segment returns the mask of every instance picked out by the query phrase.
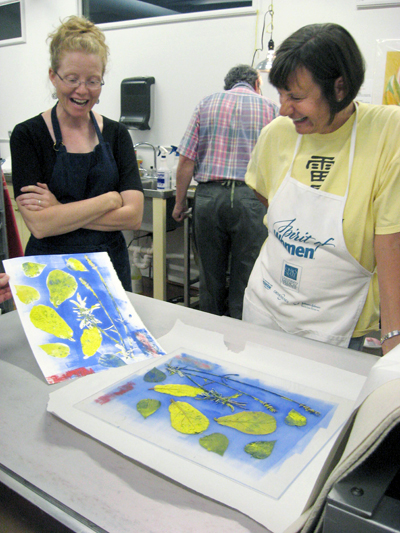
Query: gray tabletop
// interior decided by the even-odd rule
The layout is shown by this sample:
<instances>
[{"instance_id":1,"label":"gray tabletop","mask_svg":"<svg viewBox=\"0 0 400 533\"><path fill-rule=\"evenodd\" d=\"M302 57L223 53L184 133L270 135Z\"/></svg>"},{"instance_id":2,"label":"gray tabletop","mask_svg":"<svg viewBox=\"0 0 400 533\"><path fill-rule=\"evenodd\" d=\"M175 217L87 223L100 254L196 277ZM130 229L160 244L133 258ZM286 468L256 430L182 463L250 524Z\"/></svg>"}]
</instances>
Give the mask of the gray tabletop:
<instances>
[{"instance_id":1,"label":"gray tabletop","mask_svg":"<svg viewBox=\"0 0 400 533\"><path fill-rule=\"evenodd\" d=\"M18 314L14 311L0 316L0 480L76 532L105 531L111 533L169 532L228 533L266 533L266 529L241 513L175 483L154 471L122 455L55 418L46 411L49 392L67 384L51 385L47 384L27 342ZM342 349L272 331L225 317L217 317L181 306L129 293L132 303L147 328L157 338L169 332L178 318L186 324L221 333L229 349L239 353L244 347L247 340L336 366L365 376L377 359L375 356Z\"/></svg>"}]
</instances>

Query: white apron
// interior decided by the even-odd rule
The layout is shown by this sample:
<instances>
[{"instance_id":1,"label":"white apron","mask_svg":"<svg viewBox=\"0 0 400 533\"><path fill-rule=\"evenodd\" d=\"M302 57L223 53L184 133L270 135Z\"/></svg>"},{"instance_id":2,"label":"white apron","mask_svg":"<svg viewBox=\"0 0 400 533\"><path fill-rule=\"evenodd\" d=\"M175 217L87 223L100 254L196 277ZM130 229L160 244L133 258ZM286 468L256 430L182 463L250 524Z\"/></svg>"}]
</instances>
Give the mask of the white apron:
<instances>
[{"instance_id":1,"label":"white apron","mask_svg":"<svg viewBox=\"0 0 400 533\"><path fill-rule=\"evenodd\" d=\"M249 322L339 346L347 347L366 300L372 273L361 266L348 252L343 235L343 215L348 193L354 157L357 122L357 110L351 136L347 191L344 197L318 190L302 184L291 177L294 162L303 136L299 135L290 169L269 206L267 216L269 235L253 268L244 297L243 320Z\"/></svg>"}]
</instances>

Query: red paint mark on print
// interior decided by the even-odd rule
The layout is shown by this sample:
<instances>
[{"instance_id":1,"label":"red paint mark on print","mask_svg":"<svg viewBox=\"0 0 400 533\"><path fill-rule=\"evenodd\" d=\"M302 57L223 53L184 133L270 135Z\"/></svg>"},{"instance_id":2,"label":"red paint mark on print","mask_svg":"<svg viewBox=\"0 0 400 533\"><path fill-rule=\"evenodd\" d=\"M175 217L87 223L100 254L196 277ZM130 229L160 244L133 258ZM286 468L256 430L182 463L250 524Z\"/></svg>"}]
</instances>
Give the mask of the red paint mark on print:
<instances>
[{"instance_id":1,"label":"red paint mark on print","mask_svg":"<svg viewBox=\"0 0 400 533\"><path fill-rule=\"evenodd\" d=\"M46 379L49 384L54 384L59 383L67 379L74 378L83 377L87 375L94 374L94 370L90 368L81 367L81 368L74 369L64 373L58 375L48 376Z\"/></svg>"},{"instance_id":2,"label":"red paint mark on print","mask_svg":"<svg viewBox=\"0 0 400 533\"><path fill-rule=\"evenodd\" d=\"M134 389L136 383L132 382L127 382L127 383L123 385L114 391L107 394L101 396L94 401L102 405L109 402L113 399L119 396L121 396Z\"/></svg>"},{"instance_id":3,"label":"red paint mark on print","mask_svg":"<svg viewBox=\"0 0 400 533\"><path fill-rule=\"evenodd\" d=\"M213 368L213 364L200 360L197 359L189 355L182 353L182 354L175 356L174 359L175 359L182 362L182 363L191 365L198 368L202 370L210 370Z\"/></svg>"}]
</instances>

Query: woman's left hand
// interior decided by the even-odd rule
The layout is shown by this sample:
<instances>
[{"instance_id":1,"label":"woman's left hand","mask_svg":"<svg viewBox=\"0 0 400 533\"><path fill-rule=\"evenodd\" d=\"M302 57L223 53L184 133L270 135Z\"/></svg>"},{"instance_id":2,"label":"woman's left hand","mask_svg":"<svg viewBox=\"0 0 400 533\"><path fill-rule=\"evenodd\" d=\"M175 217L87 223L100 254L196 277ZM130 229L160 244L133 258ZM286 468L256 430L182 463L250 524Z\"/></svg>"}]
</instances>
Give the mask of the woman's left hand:
<instances>
[{"instance_id":1,"label":"woman's left hand","mask_svg":"<svg viewBox=\"0 0 400 533\"><path fill-rule=\"evenodd\" d=\"M9 299L11 299L12 295L10 287L8 283L9 279L8 275L4 273L0 273L0 303L1 303Z\"/></svg>"},{"instance_id":2,"label":"woman's left hand","mask_svg":"<svg viewBox=\"0 0 400 533\"><path fill-rule=\"evenodd\" d=\"M29 210L34 211L39 211L52 206L58 205L59 203L56 197L52 194L48 188L47 184L37 182L37 186L33 185L26 186L20 189L22 193L18 198L18 203Z\"/></svg>"}]
</instances>

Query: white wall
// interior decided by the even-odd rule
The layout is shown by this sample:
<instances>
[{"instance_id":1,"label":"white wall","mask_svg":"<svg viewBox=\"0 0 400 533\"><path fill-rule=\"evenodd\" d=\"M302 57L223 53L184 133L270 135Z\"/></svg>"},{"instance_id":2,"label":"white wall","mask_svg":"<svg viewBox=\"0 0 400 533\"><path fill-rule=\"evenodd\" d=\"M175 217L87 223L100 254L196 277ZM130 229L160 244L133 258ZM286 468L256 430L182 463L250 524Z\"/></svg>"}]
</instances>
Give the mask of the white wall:
<instances>
[{"instance_id":1,"label":"white wall","mask_svg":"<svg viewBox=\"0 0 400 533\"><path fill-rule=\"evenodd\" d=\"M115 30L106 30L106 38L110 48L110 61L97 111L117 121L120 115L120 83L125 78L137 76L154 76L154 112L151 131L130 130L134 143L143 141L158 145L178 145L195 106L201 98L223 88L223 78L231 67L239 63L251 64L257 36L257 49L260 45L263 19L271 0L256 0L259 10L258 18L255 12L250 15L145 25ZM39 113L54 105L48 75L49 58L46 37L59 23L60 19L79 12L78 0L25 0L26 26L26 44L0 47L0 154L9 159L8 132L19 122ZM373 78L376 49L376 40L400 38L400 7L357 10L356 0L274 0L274 40L276 45L298 28L306 24L318 22L336 22L346 27L359 44L367 62L367 78ZM168 253L180 252L183 236L177 230L168 234ZM277 93L269 84L264 74L263 94L277 100ZM142 148L139 153L147 168L153 164L152 152ZM256 57L255 64L264 57L270 34L264 34L264 52ZM140 240L141 246L150 246L150 241ZM172 267L169 279L175 278ZM271 21L267 15L267 25Z\"/></svg>"},{"instance_id":2,"label":"white wall","mask_svg":"<svg viewBox=\"0 0 400 533\"><path fill-rule=\"evenodd\" d=\"M178 144L195 105L204 96L222 88L224 76L230 67L238 63L251 63L254 49L256 25L261 32L264 13L271 0L260 0L260 13L258 19L255 14L246 16L177 22L105 31L110 50L110 62L100 102L96 110L118 121L120 113L120 82L127 77L151 75L155 77L154 96L154 113L151 131L131 131L134 142L143 141L165 145ZM26 22L26 44L0 47L0 149L3 157L9 157L8 132L15 124L44 110L52 105L51 88L47 78L49 60L46 39L48 33L66 16L78 13L78 0L25 0ZM358 42L367 61L367 77L372 79L377 39L400 38L400 7L357 10L356 0L274 0L274 40L276 45L292 32L305 24L317 22L336 22L346 27ZM264 78L263 92L276 100L276 93ZM263 42L265 48L270 35L266 35ZM261 43L259 32L257 46Z\"/></svg>"}]
</instances>

